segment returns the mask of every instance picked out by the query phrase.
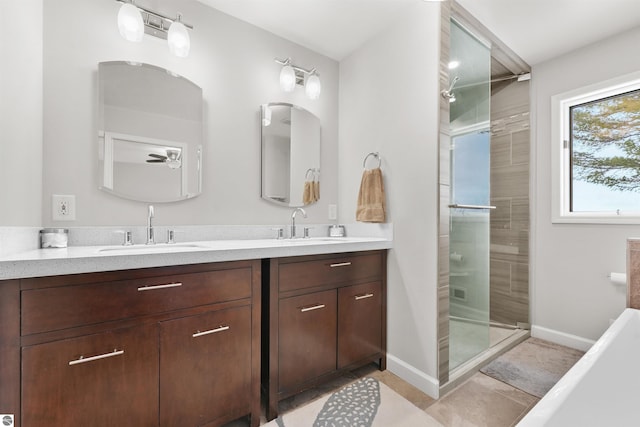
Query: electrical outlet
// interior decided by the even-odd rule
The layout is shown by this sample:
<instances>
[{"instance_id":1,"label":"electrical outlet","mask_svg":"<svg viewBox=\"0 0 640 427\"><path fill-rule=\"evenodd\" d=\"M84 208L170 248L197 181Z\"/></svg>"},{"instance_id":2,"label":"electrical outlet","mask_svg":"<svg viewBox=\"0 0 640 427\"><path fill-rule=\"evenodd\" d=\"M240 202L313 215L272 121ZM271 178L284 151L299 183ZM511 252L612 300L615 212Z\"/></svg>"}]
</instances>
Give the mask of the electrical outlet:
<instances>
[{"instance_id":1,"label":"electrical outlet","mask_svg":"<svg viewBox=\"0 0 640 427\"><path fill-rule=\"evenodd\" d=\"M336 220L337 218L337 205L333 204L329 204L328 207L328 219L331 220Z\"/></svg>"},{"instance_id":2,"label":"electrical outlet","mask_svg":"<svg viewBox=\"0 0 640 427\"><path fill-rule=\"evenodd\" d=\"M0 414L0 422L3 427L5 426L9 427L10 426L14 426L14 422L15 422L13 414Z\"/></svg>"},{"instance_id":3,"label":"electrical outlet","mask_svg":"<svg viewBox=\"0 0 640 427\"><path fill-rule=\"evenodd\" d=\"M55 221L72 221L76 219L75 196L73 195L52 195L52 219Z\"/></svg>"}]
</instances>

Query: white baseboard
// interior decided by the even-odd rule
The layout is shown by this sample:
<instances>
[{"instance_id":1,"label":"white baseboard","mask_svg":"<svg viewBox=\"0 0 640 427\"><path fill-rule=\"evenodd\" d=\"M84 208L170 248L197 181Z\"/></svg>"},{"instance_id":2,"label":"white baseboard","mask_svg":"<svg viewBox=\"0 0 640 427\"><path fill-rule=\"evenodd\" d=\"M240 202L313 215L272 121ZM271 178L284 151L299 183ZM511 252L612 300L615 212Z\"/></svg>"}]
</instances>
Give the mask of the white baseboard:
<instances>
[{"instance_id":1,"label":"white baseboard","mask_svg":"<svg viewBox=\"0 0 640 427\"><path fill-rule=\"evenodd\" d=\"M401 360L387 353L387 369L391 372L414 386L431 397L437 399L439 395L439 381Z\"/></svg>"},{"instance_id":2,"label":"white baseboard","mask_svg":"<svg viewBox=\"0 0 640 427\"><path fill-rule=\"evenodd\" d=\"M589 350L595 341L574 335L558 331L535 325L532 325L531 330L531 336L579 350L585 351Z\"/></svg>"}]
</instances>

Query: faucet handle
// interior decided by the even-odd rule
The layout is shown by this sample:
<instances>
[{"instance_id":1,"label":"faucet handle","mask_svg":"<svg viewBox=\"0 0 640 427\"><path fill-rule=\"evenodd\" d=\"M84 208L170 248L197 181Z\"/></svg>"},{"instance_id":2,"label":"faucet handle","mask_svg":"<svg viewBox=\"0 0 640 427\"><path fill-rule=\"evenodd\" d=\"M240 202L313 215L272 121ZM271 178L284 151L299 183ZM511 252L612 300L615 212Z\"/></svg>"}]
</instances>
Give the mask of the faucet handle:
<instances>
[{"instance_id":1,"label":"faucet handle","mask_svg":"<svg viewBox=\"0 0 640 427\"><path fill-rule=\"evenodd\" d=\"M177 234L181 233L185 233L185 231L183 230L167 229L167 244L171 244L176 243L176 238Z\"/></svg>"},{"instance_id":2,"label":"faucet handle","mask_svg":"<svg viewBox=\"0 0 640 427\"><path fill-rule=\"evenodd\" d=\"M284 238L284 228L282 227L273 227L275 228L271 228L271 230L276 231L276 239L278 239L279 240Z\"/></svg>"},{"instance_id":3,"label":"faucet handle","mask_svg":"<svg viewBox=\"0 0 640 427\"><path fill-rule=\"evenodd\" d=\"M115 232L123 234L124 238L123 242L123 246L128 246L133 245L132 232L129 230L119 230Z\"/></svg>"},{"instance_id":4,"label":"faucet handle","mask_svg":"<svg viewBox=\"0 0 640 427\"><path fill-rule=\"evenodd\" d=\"M310 238L309 233L310 229L314 227L304 227L303 232L303 238Z\"/></svg>"}]
</instances>

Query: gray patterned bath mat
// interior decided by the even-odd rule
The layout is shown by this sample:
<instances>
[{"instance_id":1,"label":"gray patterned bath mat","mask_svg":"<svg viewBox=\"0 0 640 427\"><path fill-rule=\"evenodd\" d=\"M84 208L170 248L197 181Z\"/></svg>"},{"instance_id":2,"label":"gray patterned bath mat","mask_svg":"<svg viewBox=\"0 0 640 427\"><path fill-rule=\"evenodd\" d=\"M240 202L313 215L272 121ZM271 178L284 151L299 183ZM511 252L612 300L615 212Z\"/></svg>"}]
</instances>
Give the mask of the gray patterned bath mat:
<instances>
[{"instance_id":1,"label":"gray patterned bath mat","mask_svg":"<svg viewBox=\"0 0 640 427\"><path fill-rule=\"evenodd\" d=\"M371 377L364 377L344 387L338 391L287 413L268 423L263 427L413 427L417 426L434 427L442 427L440 423L382 383Z\"/></svg>"},{"instance_id":2,"label":"gray patterned bath mat","mask_svg":"<svg viewBox=\"0 0 640 427\"><path fill-rule=\"evenodd\" d=\"M529 338L493 361L480 371L485 374L539 398L543 397L570 368L581 358L584 352L535 338Z\"/></svg>"}]
</instances>

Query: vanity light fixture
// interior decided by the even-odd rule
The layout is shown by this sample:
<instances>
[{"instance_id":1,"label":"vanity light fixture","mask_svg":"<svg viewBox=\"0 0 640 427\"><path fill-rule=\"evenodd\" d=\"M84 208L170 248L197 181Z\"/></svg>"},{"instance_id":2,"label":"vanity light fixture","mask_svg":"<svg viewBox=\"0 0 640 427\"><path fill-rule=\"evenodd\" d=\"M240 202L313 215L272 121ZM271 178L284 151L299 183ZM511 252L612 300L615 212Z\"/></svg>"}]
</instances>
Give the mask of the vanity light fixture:
<instances>
[{"instance_id":1,"label":"vanity light fixture","mask_svg":"<svg viewBox=\"0 0 640 427\"><path fill-rule=\"evenodd\" d=\"M144 31L144 25L142 16L139 9L132 3L123 3L119 10L117 18L119 32L122 37L129 41L141 43Z\"/></svg>"},{"instance_id":2,"label":"vanity light fixture","mask_svg":"<svg viewBox=\"0 0 640 427\"><path fill-rule=\"evenodd\" d=\"M321 91L321 85L320 80L315 70L313 70L312 73L307 76L305 84L305 92L308 98L314 100L319 98Z\"/></svg>"},{"instance_id":3,"label":"vanity light fixture","mask_svg":"<svg viewBox=\"0 0 640 427\"><path fill-rule=\"evenodd\" d=\"M186 27L181 21L182 15L178 13L177 18L170 26L168 31L167 38L169 49L171 53L179 57L184 57L188 56L190 45L190 38Z\"/></svg>"},{"instance_id":4,"label":"vanity light fixture","mask_svg":"<svg viewBox=\"0 0 640 427\"><path fill-rule=\"evenodd\" d=\"M120 34L127 40L136 42L140 42L144 33L163 39L167 39L170 52L179 57L187 57L190 47L190 38L187 29L192 29L194 27L182 21L182 16L179 12L175 19L151 10L136 5L133 0L115 0L122 4L118 14L118 26Z\"/></svg>"},{"instance_id":5,"label":"vanity light fixture","mask_svg":"<svg viewBox=\"0 0 640 427\"><path fill-rule=\"evenodd\" d=\"M293 64L290 57L283 60L275 58L275 62L283 66L280 73L280 87L286 92L291 92L295 89L296 85L304 86L307 97L314 100L319 98L321 91L321 84L318 72L315 68L309 70Z\"/></svg>"}]
</instances>

